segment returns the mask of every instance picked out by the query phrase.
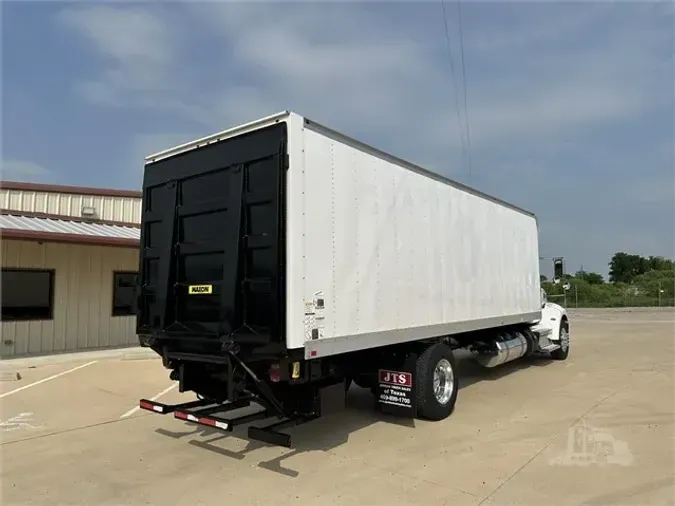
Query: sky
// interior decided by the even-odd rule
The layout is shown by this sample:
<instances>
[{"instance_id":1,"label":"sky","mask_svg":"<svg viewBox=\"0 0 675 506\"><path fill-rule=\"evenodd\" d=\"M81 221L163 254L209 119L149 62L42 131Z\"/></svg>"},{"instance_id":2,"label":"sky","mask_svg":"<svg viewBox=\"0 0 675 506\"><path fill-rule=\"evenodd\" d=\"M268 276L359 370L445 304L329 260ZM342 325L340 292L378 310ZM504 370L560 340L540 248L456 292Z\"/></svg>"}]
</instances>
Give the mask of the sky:
<instances>
[{"instance_id":1,"label":"sky","mask_svg":"<svg viewBox=\"0 0 675 506\"><path fill-rule=\"evenodd\" d=\"M607 274L609 257L616 251L675 257L674 22L672 2L464 1L316 2L207 1L180 2L2 2L2 179L132 189L141 187L144 155L283 110L291 110L381 149L530 210L539 217L541 257L565 256L567 271L583 269ZM551 260L543 260L542 273L551 273Z\"/></svg>"}]
</instances>

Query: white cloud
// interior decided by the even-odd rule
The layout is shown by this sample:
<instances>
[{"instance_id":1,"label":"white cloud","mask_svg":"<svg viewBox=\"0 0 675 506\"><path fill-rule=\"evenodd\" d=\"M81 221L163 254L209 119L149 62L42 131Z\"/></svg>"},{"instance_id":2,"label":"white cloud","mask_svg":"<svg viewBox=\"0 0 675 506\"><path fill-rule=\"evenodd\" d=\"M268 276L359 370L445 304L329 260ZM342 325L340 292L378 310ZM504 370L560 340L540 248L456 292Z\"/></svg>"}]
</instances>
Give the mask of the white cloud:
<instances>
[{"instance_id":1,"label":"white cloud","mask_svg":"<svg viewBox=\"0 0 675 506\"><path fill-rule=\"evenodd\" d=\"M426 127L432 134L423 139L420 153L436 147L458 149L461 137L448 72L441 21L436 17L425 30L402 33L401 26L377 11L355 4L337 5L297 4L266 5L206 2L187 5L181 16L160 15L149 8L98 6L66 10L62 17L66 24L91 41L111 63L97 79L80 84L80 90L88 99L109 105L126 99L127 104L172 112L215 129L290 107L324 122L404 139ZM507 141L514 137L552 135L579 127L592 126L635 115L654 97L634 88L625 77L650 60L641 53L640 40L618 45L595 44L582 52L567 46L577 30L599 20L612 9L602 6L581 6L551 22L544 6L532 5L535 15L518 25L518 30L500 29L467 35L467 59L499 68L504 59L513 63L509 73L495 73L481 85L469 76L469 113L474 147ZM227 62L233 73L259 76L252 84L225 82L204 83L195 78L190 88L184 70L191 62L182 58L180 43L190 38L189 34L175 38L182 28L197 36L207 32L217 43L206 49L212 51L214 68ZM521 62L518 56L544 42L559 42L559 47L542 58ZM615 40L618 27L608 38ZM436 38L427 35L437 30Z\"/></svg>"},{"instance_id":2,"label":"white cloud","mask_svg":"<svg viewBox=\"0 0 675 506\"><path fill-rule=\"evenodd\" d=\"M559 85L537 90L525 95L511 97L507 100L496 98L487 98L479 104L471 108L470 115L474 147L478 147L525 137L531 140L537 137L552 136L570 129L592 127L611 121L629 117L644 110L643 98L629 91L590 83L564 82ZM442 124L434 130L438 132L447 132L457 128L455 118L445 117Z\"/></svg>"},{"instance_id":3,"label":"white cloud","mask_svg":"<svg viewBox=\"0 0 675 506\"><path fill-rule=\"evenodd\" d=\"M171 39L164 23L156 15L141 7L99 6L92 6L68 8L61 12L61 21L89 39L103 53L118 63L126 65L130 62L142 61L146 63L150 61L167 62L171 60Z\"/></svg>"},{"instance_id":4,"label":"white cloud","mask_svg":"<svg viewBox=\"0 0 675 506\"><path fill-rule=\"evenodd\" d=\"M7 180L18 180L22 181L31 180L35 180L48 175L52 172L35 162L25 160L9 159L2 159L0 162L0 171L2 179Z\"/></svg>"},{"instance_id":5,"label":"white cloud","mask_svg":"<svg viewBox=\"0 0 675 506\"><path fill-rule=\"evenodd\" d=\"M361 4L278 3L274 6L240 2L197 2L155 11L153 3L134 8L125 6L86 6L65 10L62 21L99 51L104 68L78 87L88 100L101 104L145 108L176 120L168 130L138 137L132 149L135 159L188 138L170 132L194 132L193 138L284 109L291 109L436 171L454 174L465 172L459 155L465 120L458 127L440 6L420 1L419 14L414 21L402 16L395 5ZM631 153L636 161L645 155L603 138L604 133L618 126L634 126L652 113L673 109L673 32L658 25L672 21L672 9L665 15L639 3L588 4L515 3L509 20L493 15L493 5L464 7L468 107L474 160L487 179L504 183L504 190L550 214L544 230L565 230L565 234L542 232L550 249L576 248L571 255L585 256L584 244L601 254L622 235L657 246L667 241L648 229L605 226L613 218L605 204L593 231L566 222L595 207L591 199L604 198L614 206L611 195L577 191L565 165L578 160L596 180L578 185L599 185L601 167L615 171L610 162L596 158L611 151L611 161ZM623 206L654 200L668 204L663 174L646 179L639 188L620 175L610 180L617 194L626 195ZM555 190L578 202L555 218L549 203ZM460 69L456 23L453 7L448 9L456 73ZM652 166L661 170L673 157L655 157ZM591 137L606 145L590 150ZM638 149L649 151L649 141L642 140ZM193 55L202 55L201 66L194 64ZM585 234L593 234L595 243L585 242Z\"/></svg>"},{"instance_id":6,"label":"white cloud","mask_svg":"<svg viewBox=\"0 0 675 506\"><path fill-rule=\"evenodd\" d=\"M427 31L438 30L438 37L431 41L413 32L405 34L385 17L360 10L335 8L327 12L325 6L286 5L278 12L264 12L243 4L230 3L217 6L202 3L197 7L214 24L220 22L221 31L239 67L262 75L256 86L247 87L246 102L272 103L299 108L300 112L340 127L361 128L389 137L391 143L414 155L458 149L463 131L459 127L443 50L442 24L426 26ZM480 85L474 77L469 86L469 116L474 148L509 142L516 138L530 140L629 119L642 112L656 98L629 78L651 59L641 52L640 41L631 40L621 45L594 44L583 51L566 47L575 36L574 29L599 21L599 17L607 8L577 9L579 16L562 16L556 23L546 16L514 31L501 29L504 38L511 37L511 49L494 47L486 66L512 62L511 70L501 75L497 71ZM536 49L542 38L559 43L556 50L522 63L517 56ZM479 31L467 41L467 60L473 56L473 42L485 35ZM227 103L234 102L240 90L232 89L219 98ZM416 140L403 147L396 142L414 136ZM344 30L338 43L336 35Z\"/></svg>"},{"instance_id":7,"label":"white cloud","mask_svg":"<svg viewBox=\"0 0 675 506\"><path fill-rule=\"evenodd\" d=\"M76 88L86 100L104 105L129 105L152 101L152 97L161 94L169 96L179 91L177 85L180 76L171 75L176 48L174 42L178 37L170 32L165 20L143 7L115 6L108 5L78 6L65 8L60 14L59 21L89 44L91 49L103 59L104 69L99 76L89 78L77 84Z\"/></svg>"}]
</instances>

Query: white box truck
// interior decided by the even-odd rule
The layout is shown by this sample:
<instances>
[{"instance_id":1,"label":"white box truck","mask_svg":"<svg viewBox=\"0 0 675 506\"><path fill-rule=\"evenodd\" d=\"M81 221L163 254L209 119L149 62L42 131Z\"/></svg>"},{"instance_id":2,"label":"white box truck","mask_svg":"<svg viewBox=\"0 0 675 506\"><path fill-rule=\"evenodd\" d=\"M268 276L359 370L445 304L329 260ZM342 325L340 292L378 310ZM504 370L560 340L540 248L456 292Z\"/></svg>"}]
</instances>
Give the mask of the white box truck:
<instances>
[{"instance_id":1,"label":"white box truck","mask_svg":"<svg viewBox=\"0 0 675 506\"><path fill-rule=\"evenodd\" d=\"M196 401L171 406L141 398L140 408L224 430L259 419L273 419L269 426L249 426L249 437L284 446L292 444L280 427L301 423L343 408L350 383L371 389L379 409L396 415L441 420L452 414L459 387L453 350L467 347L486 368L533 354L564 361L569 353L569 319L563 307L547 302L540 285L537 219L533 214L364 144L287 110L147 157L144 175L137 328L140 344L157 351L181 391L197 393ZM260 408L258 412L234 416L236 411L253 403Z\"/></svg>"}]
</instances>

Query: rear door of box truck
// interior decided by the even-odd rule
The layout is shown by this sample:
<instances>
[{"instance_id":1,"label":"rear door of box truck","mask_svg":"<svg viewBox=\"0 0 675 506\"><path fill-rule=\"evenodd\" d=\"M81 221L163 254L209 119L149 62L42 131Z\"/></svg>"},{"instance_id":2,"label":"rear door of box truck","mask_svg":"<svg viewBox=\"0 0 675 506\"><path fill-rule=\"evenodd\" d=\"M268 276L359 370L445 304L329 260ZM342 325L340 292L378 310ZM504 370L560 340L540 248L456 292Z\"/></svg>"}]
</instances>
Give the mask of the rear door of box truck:
<instances>
[{"instance_id":1,"label":"rear door of box truck","mask_svg":"<svg viewBox=\"0 0 675 506\"><path fill-rule=\"evenodd\" d=\"M287 143L286 124L282 122L273 125L171 156L146 165L144 173L137 334L152 335L178 349L196 351L216 348L222 338L246 345L263 345L274 342L285 344L284 218L285 208L284 190L287 161L286 149Z\"/></svg>"}]
</instances>

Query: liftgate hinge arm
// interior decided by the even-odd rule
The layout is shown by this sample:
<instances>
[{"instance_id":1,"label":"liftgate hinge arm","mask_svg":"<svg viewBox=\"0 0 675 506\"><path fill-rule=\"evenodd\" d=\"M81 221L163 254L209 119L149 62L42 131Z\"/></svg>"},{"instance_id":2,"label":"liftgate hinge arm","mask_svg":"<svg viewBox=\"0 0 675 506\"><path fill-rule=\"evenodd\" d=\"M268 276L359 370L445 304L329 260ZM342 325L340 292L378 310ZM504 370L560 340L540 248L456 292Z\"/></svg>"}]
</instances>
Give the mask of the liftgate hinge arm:
<instances>
[{"instance_id":1,"label":"liftgate hinge arm","mask_svg":"<svg viewBox=\"0 0 675 506\"><path fill-rule=\"evenodd\" d=\"M271 404L278 413L284 416L288 416L280 403L276 399L273 393L265 383L259 379L257 375L241 360L234 354L230 352L230 356L236 360L249 375L253 380L264 399Z\"/></svg>"}]
</instances>

